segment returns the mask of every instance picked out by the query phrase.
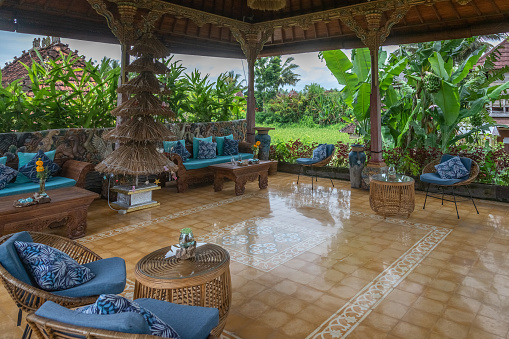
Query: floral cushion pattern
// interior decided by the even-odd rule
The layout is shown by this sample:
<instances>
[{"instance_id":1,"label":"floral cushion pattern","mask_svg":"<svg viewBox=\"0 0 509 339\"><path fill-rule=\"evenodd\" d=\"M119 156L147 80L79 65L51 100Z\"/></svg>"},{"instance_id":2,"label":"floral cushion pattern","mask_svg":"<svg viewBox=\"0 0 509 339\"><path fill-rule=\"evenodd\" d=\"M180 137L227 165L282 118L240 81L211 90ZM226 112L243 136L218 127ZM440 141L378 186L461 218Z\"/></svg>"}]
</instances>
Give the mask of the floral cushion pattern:
<instances>
[{"instance_id":1,"label":"floral cushion pattern","mask_svg":"<svg viewBox=\"0 0 509 339\"><path fill-rule=\"evenodd\" d=\"M313 155L312 159L322 161L320 160L324 160L327 156L327 151L326 144L322 144L313 150Z\"/></svg>"},{"instance_id":2,"label":"floral cushion pattern","mask_svg":"<svg viewBox=\"0 0 509 339\"><path fill-rule=\"evenodd\" d=\"M25 165L19 168L19 172L23 174L31 180L31 181L36 183L39 182L39 178L37 178L36 163L40 157L43 162L44 169L49 172L49 176L53 176L55 174L60 171L60 167L51 160L48 156L44 154L44 152L40 150L31 161L30 161Z\"/></svg>"},{"instance_id":3,"label":"floral cushion pattern","mask_svg":"<svg viewBox=\"0 0 509 339\"><path fill-rule=\"evenodd\" d=\"M154 314L141 306L135 302L118 295L110 294L101 294L95 303L90 305L79 308L75 311L86 314L95 314L104 315L128 312L135 312L142 315L149 326L152 335L159 336L159 337L180 339L180 337L176 331L169 325L164 322Z\"/></svg>"},{"instance_id":4,"label":"floral cushion pattern","mask_svg":"<svg viewBox=\"0 0 509 339\"><path fill-rule=\"evenodd\" d=\"M187 150L183 144L179 141L177 141L177 142L173 149L173 152L181 156L183 162L186 162L191 156L190 152L188 151Z\"/></svg>"},{"instance_id":5,"label":"floral cushion pattern","mask_svg":"<svg viewBox=\"0 0 509 339\"><path fill-rule=\"evenodd\" d=\"M1 189L5 188L7 184L17 176L18 172L15 170L5 165L0 163L0 189Z\"/></svg>"},{"instance_id":6,"label":"floral cushion pattern","mask_svg":"<svg viewBox=\"0 0 509 339\"><path fill-rule=\"evenodd\" d=\"M88 268L79 264L68 255L52 247L43 244L15 241L14 244L20 258L27 270L42 289L49 291L58 291L68 289L80 285L89 281L95 277L95 274Z\"/></svg>"},{"instance_id":7,"label":"floral cushion pattern","mask_svg":"<svg viewBox=\"0 0 509 339\"><path fill-rule=\"evenodd\" d=\"M216 158L216 148L217 144L214 142L208 142L200 140L198 140L198 152L197 159L211 159Z\"/></svg>"},{"instance_id":8,"label":"floral cushion pattern","mask_svg":"<svg viewBox=\"0 0 509 339\"><path fill-rule=\"evenodd\" d=\"M462 162L459 156L457 156L435 166L438 174L442 179L458 179L464 177L469 174L469 172Z\"/></svg>"},{"instance_id":9,"label":"floral cushion pattern","mask_svg":"<svg viewBox=\"0 0 509 339\"><path fill-rule=\"evenodd\" d=\"M238 152L239 140L229 139L225 138L224 140L223 155L238 155L239 151Z\"/></svg>"}]
</instances>

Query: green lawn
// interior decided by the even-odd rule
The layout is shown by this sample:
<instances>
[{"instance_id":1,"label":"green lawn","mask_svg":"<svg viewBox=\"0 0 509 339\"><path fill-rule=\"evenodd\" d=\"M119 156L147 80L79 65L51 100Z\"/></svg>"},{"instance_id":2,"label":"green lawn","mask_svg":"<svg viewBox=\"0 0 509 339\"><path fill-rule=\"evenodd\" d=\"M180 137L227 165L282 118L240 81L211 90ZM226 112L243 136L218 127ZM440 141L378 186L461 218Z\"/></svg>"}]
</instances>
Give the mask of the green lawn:
<instances>
[{"instance_id":1,"label":"green lawn","mask_svg":"<svg viewBox=\"0 0 509 339\"><path fill-rule=\"evenodd\" d=\"M286 142L293 140L300 139L303 143L308 144L313 142L335 144L339 141L346 143L353 143L353 140L350 140L348 134L339 132L339 128L332 127L322 128L296 127L276 127L276 129L269 132L272 139L270 143L275 144L281 142ZM268 127L274 127L273 125Z\"/></svg>"}]
</instances>

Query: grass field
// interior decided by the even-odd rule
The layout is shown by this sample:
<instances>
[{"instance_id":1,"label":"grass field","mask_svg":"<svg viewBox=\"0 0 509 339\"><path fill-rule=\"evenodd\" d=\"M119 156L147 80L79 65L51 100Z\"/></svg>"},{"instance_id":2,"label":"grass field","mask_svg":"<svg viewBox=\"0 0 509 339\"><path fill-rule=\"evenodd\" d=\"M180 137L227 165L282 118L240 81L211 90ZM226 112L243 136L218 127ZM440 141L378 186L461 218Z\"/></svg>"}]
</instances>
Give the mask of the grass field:
<instances>
[{"instance_id":1,"label":"grass field","mask_svg":"<svg viewBox=\"0 0 509 339\"><path fill-rule=\"evenodd\" d=\"M325 128L294 127L293 127L276 127L276 129L269 132L272 139L270 143L275 144L281 142L286 142L292 140L300 139L300 141L306 144L310 144L313 142L334 144L340 141L344 143L351 143L354 141L349 139L349 135L345 133L340 133L338 128L333 127ZM275 127L273 126L265 126L268 127Z\"/></svg>"}]
</instances>

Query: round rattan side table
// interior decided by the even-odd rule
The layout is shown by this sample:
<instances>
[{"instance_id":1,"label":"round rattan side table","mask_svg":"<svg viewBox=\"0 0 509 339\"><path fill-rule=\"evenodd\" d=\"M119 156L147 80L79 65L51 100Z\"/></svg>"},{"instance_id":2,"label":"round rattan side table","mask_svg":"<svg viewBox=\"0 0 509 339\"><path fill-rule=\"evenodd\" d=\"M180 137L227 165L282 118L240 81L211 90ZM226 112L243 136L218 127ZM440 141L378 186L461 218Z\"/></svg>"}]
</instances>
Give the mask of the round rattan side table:
<instances>
[{"instance_id":1,"label":"round rattan side table","mask_svg":"<svg viewBox=\"0 0 509 339\"><path fill-rule=\"evenodd\" d=\"M173 257L165 258L166 253L170 250L170 246L155 251L142 258L135 266L135 285L134 298L151 298L179 304L217 308L219 312L219 324L210 334L219 337L223 330L229 313L231 301L231 280L229 267L230 259L229 252L219 246L212 244L206 244L196 248L196 258L184 260ZM190 324L194 321L190 319Z\"/></svg>"},{"instance_id":2,"label":"round rattan side table","mask_svg":"<svg viewBox=\"0 0 509 339\"><path fill-rule=\"evenodd\" d=\"M384 217L393 215L404 214L408 216L414 211L415 203L415 196L414 179L408 176L399 174L392 176L385 174L377 174L372 176L370 183L370 205L373 211L384 216Z\"/></svg>"}]
</instances>

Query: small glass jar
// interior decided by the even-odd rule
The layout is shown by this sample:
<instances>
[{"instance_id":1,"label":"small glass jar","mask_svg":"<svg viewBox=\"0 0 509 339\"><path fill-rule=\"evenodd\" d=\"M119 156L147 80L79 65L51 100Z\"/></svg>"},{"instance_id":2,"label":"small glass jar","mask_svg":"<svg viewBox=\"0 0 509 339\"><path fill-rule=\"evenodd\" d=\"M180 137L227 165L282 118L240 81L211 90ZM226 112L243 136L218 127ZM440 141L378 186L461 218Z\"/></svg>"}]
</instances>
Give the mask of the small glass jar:
<instances>
[{"instance_id":1,"label":"small glass jar","mask_svg":"<svg viewBox=\"0 0 509 339\"><path fill-rule=\"evenodd\" d=\"M388 169L388 174L389 178L394 179L396 176L396 170L395 166L389 166Z\"/></svg>"},{"instance_id":2,"label":"small glass jar","mask_svg":"<svg viewBox=\"0 0 509 339\"><path fill-rule=\"evenodd\" d=\"M195 242L193 233L191 229L189 228L183 228L181 231L179 239L179 244L181 248L186 248L193 245Z\"/></svg>"}]
</instances>

